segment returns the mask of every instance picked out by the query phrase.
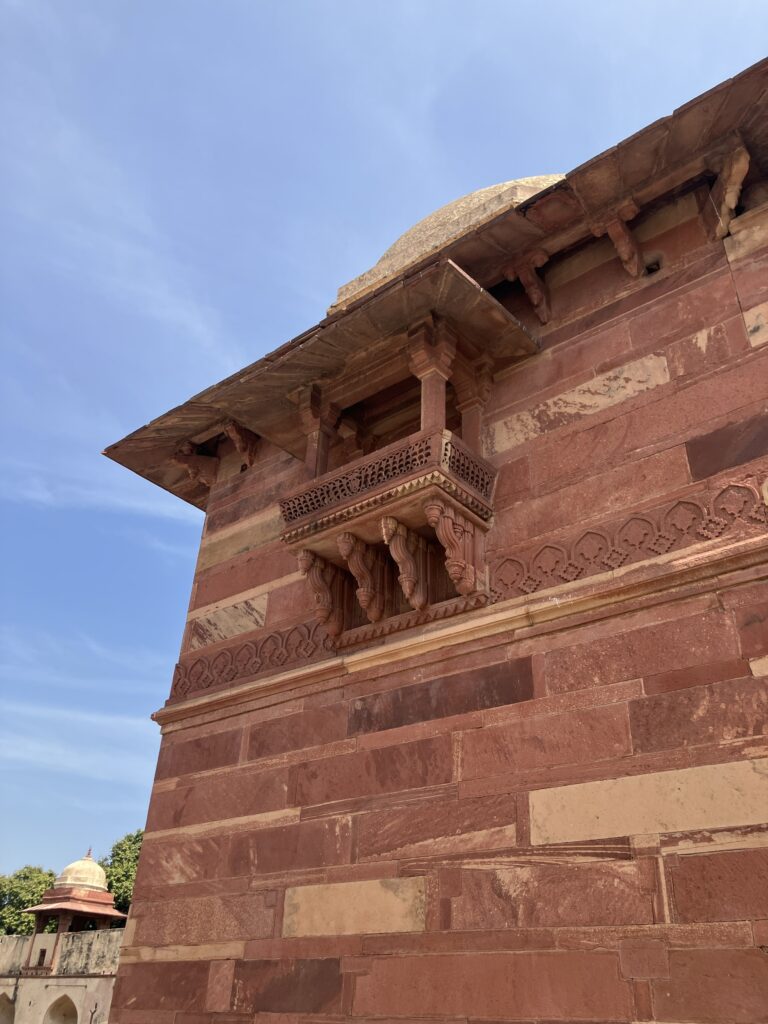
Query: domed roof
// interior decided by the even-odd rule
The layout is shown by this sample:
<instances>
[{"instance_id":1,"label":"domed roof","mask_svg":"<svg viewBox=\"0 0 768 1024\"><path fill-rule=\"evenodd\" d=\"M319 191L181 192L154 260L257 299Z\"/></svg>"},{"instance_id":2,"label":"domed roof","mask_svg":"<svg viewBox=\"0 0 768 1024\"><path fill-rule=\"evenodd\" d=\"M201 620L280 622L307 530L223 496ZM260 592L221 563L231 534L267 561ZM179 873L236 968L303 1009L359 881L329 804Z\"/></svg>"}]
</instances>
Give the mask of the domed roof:
<instances>
[{"instance_id":1,"label":"domed roof","mask_svg":"<svg viewBox=\"0 0 768 1024\"><path fill-rule=\"evenodd\" d=\"M340 288L337 297L337 306L401 273L409 267L506 210L513 209L525 200L562 180L563 175L555 174L517 179L482 188L442 206L409 229L394 242L371 269Z\"/></svg>"},{"instance_id":2,"label":"domed roof","mask_svg":"<svg viewBox=\"0 0 768 1024\"><path fill-rule=\"evenodd\" d=\"M56 879L54 884L55 888L66 886L93 889L107 892L107 881L104 869L93 859L89 850L85 857L75 861L65 867Z\"/></svg>"}]
</instances>

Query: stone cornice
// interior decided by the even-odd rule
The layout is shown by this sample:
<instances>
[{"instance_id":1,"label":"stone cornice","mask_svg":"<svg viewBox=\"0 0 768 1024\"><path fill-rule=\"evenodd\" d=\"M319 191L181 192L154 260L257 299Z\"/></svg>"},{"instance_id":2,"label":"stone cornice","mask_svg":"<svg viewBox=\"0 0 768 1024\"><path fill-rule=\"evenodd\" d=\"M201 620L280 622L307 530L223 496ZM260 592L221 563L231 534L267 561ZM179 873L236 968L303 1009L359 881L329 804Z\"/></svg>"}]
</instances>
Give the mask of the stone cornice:
<instances>
[{"instance_id":1,"label":"stone cornice","mask_svg":"<svg viewBox=\"0 0 768 1024\"><path fill-rule=\"evenodd\" d=\"M212 717L221 718L243 713L272 696L287 700L308 687L318 690L338 685L338 679L384 665L395 667L398 662L446 650L457 645L508 634L510 640L523 634L555 632L573 625L577 616L580 623L622 614L636 602L676 601L713 589L727 576L730 586L739 582L739 573L751 578L768 579L768 534L726 543L704 543L585 579L552 588L532 599L518 596L413 634L360 651L343 655L166 706L151 716L166 731L190 726Z\"/></svg>"}]
</instances>

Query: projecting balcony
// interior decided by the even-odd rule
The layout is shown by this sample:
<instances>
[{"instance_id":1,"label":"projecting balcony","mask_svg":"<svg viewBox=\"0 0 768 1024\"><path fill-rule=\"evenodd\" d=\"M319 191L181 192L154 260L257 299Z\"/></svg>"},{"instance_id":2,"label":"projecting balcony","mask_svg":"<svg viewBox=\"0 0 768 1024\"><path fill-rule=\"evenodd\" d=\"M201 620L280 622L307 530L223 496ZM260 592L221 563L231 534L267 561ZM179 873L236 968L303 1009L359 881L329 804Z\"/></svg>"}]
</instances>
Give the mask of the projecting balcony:
<instances>
[{"instance_id":1,"label":"projecting balcony","mask_svg":"<svg viewBox=\"0 0 768 1024\"><path fill-rule=\"evenodd\" d=\"M425 523L424 504L447 496L478 526L486 526L492 515L492 499L497 472L490 464L472 452L450 430L423 431L391 444L296 489L279 502L285 528L281 539L292 545L305 541L325 557L338 558L334 540L341 532L352 529L370 544L382 541L380 522L383 516L393 516L410 528L419 530Z\"/></svg>"},{"instance_id":2,"label":"projecting balcony","mask_svg":"<svg viewBox=\"0 0 768 1024\"><path fill-rule=\"evenodd\" d=\"M317 617L332 638L361 625L360 612L372 624L388 619L390 628L403 628L411 621L404 612L447 614L484 602L487 594L487 575L484 557L484 541L491 517L496 470L473 452L450 430L430 430L415 433L320 477L288 494L280 503L285 529L281 538L297 553L300 570L304 573L313 594Z\"/></svg>"}]
</instances>

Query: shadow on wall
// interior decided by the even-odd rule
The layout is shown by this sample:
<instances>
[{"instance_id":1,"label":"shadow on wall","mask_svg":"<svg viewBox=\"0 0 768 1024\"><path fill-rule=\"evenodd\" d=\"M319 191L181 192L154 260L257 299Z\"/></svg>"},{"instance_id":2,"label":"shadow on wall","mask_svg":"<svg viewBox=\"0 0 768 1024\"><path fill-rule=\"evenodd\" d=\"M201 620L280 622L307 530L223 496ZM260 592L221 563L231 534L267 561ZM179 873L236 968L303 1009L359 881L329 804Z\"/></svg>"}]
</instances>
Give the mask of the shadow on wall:
<instances>
[{"instance_id":1,"label":"shadow on wall","mask_svg":"<svg viewBox=\"0 0 768 1024\"><path fill-rule=\"evenodd\" d=\"M7 995L3 994L0 997L0 1024L13 1024L14 1018L14 1005Z\"/></svg>"}]
</instances>

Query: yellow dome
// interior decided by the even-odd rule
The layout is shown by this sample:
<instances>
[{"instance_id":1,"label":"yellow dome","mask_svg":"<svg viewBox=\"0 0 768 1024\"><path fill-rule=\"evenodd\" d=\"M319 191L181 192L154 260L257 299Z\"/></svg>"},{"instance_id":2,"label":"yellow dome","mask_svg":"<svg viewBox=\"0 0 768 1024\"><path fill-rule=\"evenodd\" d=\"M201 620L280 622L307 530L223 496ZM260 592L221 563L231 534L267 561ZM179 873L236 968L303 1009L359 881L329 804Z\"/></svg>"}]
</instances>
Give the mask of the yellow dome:
<instances>
[{"instance_id":1,"label":"yellow dome","mask_svg":"<svg viewBox=\"0 0 768 1024\"><path fill-rule=\"evenodd\" d=\"M525 200L562 180L563 175L543 175L512 180L477 190L445 205L424 218L400 236L371 269L339 289L335 308L350 301L367 291L398 275L415 263L442 249L451 242L507 210L513 209Z\"/></svg>"},{"instance_id":2,"label":"yellow dome","mask_svg":"<svg viewBox=\"0 0 768 1024\"><path fill-rule=\"evenodd\" d=\"M105 871L92 857L90 851L84 858L77 860L66 866L56 879L54 884L56 888L67 886L92 889L102 891L107 891L107 881Z\"/></svg>"}]
</instances>

